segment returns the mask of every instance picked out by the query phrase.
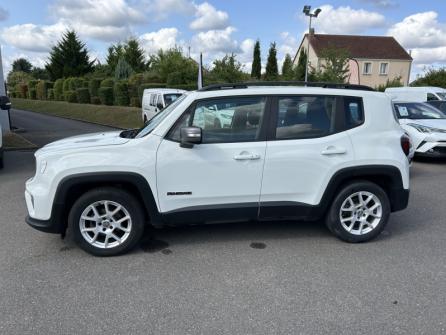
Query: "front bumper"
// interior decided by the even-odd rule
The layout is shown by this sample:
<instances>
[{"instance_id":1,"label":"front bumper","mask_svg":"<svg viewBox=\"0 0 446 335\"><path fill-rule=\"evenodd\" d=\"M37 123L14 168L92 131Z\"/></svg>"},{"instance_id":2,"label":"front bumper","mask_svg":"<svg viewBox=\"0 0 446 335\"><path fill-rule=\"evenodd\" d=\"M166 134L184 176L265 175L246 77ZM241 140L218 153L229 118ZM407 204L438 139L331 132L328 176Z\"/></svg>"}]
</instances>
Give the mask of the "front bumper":
<instances>
[{"instance_id":1,"label":"front bumper","mask_svg":"<svg viewBox=\"0 0 446 335\"><path fill-rule=\"evenodd\" d=\"M48 220L40 220L32 218L28 215L25 220L27 224L34 228L35 229L43 232L50 233L59 234L64 232L64 229L62 229L63 225L59 224L59 222L58 222L52 218Z\"/></svg>"}]
</instances>

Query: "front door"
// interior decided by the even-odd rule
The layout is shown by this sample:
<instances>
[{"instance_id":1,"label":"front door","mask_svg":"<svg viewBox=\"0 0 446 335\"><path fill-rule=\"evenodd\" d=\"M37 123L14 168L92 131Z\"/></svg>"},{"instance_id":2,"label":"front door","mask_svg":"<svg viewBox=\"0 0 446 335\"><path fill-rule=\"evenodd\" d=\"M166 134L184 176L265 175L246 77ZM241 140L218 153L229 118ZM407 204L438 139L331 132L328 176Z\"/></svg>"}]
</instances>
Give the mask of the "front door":
<instances>
[{"instance_id":1,"label":"front door","mask_svg":"<svg viewBox=\"0 0 446 335\"><path fill-rule=\"evenodd\" d=\"M170 222L212 222L257 219L262 174L266 147L264 125L266 102L266 97L255 96L253 97L232 97L204 100L199 101L184 114L160 145L157 154L157 176L158 198L161 211ZM179 147L180 129L185 126L202 127L202 143L191 148ZM218 112L224 109L224 113Z\"/></svg>"}]
</instances>

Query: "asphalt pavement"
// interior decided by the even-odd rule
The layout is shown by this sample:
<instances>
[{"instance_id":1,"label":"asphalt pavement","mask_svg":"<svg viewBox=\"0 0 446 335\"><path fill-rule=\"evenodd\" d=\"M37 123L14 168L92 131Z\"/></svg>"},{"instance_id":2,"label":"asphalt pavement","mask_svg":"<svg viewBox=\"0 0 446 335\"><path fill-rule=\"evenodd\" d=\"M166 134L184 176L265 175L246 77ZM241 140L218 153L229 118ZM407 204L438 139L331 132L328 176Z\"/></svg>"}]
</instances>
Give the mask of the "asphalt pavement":
<instances>
[{"instance_id":1,"label":"asphalt pavement","mask_svg":"<svg viewBox=\"0 0 446 335\"><path fill-rule=\"evenodd\" d=\"M6 152L4 171L0 172L0 334L319 334L446 334L446 205L446 162L418 161L412 166L411 197L408 210L392 214L386 230L374 241L362 244L348 244L335 239L321 223L281 222L195 226L158 230L152 240L148 235L136 250L124 256L109 258L92 257L75 246L69 236L64 241L58 236L39 232L24 224L26 211L23 193L25 180L34 174L33 152ZM56 136L84 131L71 121L49 119L47 123L50 128L67 122L67 129L53 130ZM26 113L21 113L33 127L41 116ZM92 132L95 126L87 125Z\"/></svg>"}]
</instances>

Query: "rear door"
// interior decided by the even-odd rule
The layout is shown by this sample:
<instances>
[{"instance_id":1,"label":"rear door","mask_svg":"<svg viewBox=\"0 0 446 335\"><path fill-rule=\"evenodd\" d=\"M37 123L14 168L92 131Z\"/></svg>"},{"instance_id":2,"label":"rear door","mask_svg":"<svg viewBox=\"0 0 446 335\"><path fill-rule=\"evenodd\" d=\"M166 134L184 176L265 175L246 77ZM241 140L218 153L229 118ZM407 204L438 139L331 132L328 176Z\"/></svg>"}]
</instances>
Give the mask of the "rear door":
<instances>
[{"instance_id":1,"label":"rear door","mask_svg":"<svg viewBox=\"0 0 446 335\"><path fill-rule=\"evenodd\" d=\"M346 99L340 96L307 96L287 96L277 97L272 104L272 121L267 146L260 202L260 218L265 219L278 217L287 218L294 218L307 217L308 205L318 205L330 179L335 173L352 162L354 155L351 141L345 130L350 127L359 126L363 121L363 112L361 99L355 98ZM347 108L350 112L346 119Z\"/></svg>"}]
</instances>

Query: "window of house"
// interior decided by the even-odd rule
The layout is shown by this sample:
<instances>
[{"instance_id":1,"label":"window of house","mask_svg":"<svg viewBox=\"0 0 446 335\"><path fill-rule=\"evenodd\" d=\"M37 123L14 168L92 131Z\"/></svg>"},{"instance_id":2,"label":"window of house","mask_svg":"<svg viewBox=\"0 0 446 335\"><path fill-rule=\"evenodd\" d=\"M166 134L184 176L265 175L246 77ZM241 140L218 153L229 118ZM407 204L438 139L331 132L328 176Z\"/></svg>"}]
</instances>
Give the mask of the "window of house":
<instances>
[{"instance_id":1,"label":"window of house","mask_svg":"<svg viewBox=\"0 0 446 335\"><path fill-rule=\"evenodd\" d=\"M365 62L363 66L363 74L368 75L372 73L372 63L370 62Z\"/></svg>"},{"instance_id":2,"label":"window of house","mask_svg":"<svg viewBox=\"0 0 446 335\"><path fill-rule=\"evenodd\" d=\"M388 74L388 70L389 64L387 63L381 63L380 66L380 75L386 75Z\"/></svg>"}]
</instances>

